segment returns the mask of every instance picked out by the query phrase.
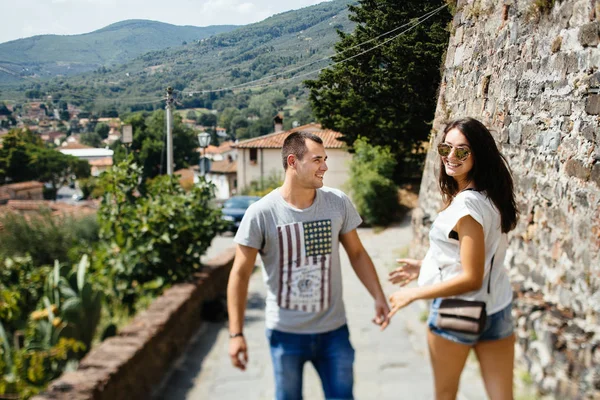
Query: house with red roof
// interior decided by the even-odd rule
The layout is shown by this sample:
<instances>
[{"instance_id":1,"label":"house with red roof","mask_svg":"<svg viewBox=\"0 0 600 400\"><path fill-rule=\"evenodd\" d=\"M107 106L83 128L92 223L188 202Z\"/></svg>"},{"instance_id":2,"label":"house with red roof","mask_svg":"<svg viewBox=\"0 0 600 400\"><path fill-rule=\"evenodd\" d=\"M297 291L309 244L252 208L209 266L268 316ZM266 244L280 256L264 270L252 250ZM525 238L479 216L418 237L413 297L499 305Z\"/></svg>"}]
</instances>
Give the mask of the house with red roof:
<instances>
[{"instance_id":1,"label":"house with red roof","mask_svg":"<svg viewBox=\"0 0 600 400\"><path fill-rule=\"evenodd\" d=\"M241 191L253 181L260 182L272 176L279 176L283 182L284 172L281 151L285 138L293 132L303 131L312 133L320 137L323 141L328 158L327 162L328 170L324 176L324 185L343 190L349 176L349 162L353 156L347 151L345 143L341 141L342 133L327 129L323 129L320 124L314 123L301 126L285 131L278 131L281 126L275 120L276 132L266 135L238 142L233 147L238 149L237 168L237 185Z\"/></svg>"}]
</instances>

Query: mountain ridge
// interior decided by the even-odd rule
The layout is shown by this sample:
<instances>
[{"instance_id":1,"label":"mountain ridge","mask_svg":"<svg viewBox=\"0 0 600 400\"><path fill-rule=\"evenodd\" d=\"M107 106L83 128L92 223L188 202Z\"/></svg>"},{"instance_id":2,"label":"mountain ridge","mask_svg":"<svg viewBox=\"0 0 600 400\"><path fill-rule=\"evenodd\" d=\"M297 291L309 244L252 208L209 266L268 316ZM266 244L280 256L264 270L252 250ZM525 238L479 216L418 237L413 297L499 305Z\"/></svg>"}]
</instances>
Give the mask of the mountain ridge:
<instances>
[{"instance_id":1,"label":"mountain ridge","mask_svg":"<svg viewBox=\"0 0 600 400\"><path fill-rule=\"evenodd\" d=\"M99 67L126 62L142 54L152 51L180 45L185 42L201 40L217 34L231 31L240 27L235 25L216 25L204 27L180 26L157 21L134 19L121 21L91 32L74 35L38 35L27 38L14 40L0 44L0 66L8 69L22 76L50 77L58 75L72 75L93 70ZM0 81L6 82L18 79L13 75L0 72Z\"/></svg>"}]
</instances>

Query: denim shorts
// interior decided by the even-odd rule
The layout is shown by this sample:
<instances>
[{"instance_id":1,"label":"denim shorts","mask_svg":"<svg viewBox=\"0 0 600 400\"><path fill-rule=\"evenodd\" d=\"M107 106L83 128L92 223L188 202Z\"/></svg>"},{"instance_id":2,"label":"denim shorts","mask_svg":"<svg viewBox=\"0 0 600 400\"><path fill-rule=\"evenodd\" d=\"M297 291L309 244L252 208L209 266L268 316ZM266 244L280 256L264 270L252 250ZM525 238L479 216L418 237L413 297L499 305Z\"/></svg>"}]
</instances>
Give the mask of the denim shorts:
<instances>
[{"instance_id":1,"label":"denim shorts","mask_svg":"<svg viewBox=\"0 0 600 400\"><path fill-rule=\"evenodd\" d=\"M438 314L439 306L442 300L440 297L433 300L427 324L431 332L444 338L455 342L467 345L475 345L478 341L498 340L508 337L513 334L514 330L513 318L511 313L512 307L512 303L503 309L493 314L487 316L485 327L482 333L478 335L476 334L460 333L451 331L444 329L437 328L435 324Z\"/></svg>"}]
</instances>

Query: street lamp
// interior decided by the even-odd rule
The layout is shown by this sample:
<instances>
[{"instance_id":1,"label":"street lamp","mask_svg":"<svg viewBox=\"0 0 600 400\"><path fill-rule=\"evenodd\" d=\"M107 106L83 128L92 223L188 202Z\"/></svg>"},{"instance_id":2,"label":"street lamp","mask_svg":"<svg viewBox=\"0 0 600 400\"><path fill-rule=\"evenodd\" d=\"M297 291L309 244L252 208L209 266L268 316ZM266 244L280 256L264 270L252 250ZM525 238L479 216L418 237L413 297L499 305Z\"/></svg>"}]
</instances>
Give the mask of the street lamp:
<instances>
[{"instance_id":1,"label":"street lamp","mask_svg":"<svg viewBox=\"0 0 600 400\"><path fill-rule=\"evenodd\" d=\"M208 161L205 157L205 149L209 146L211 138L210 134L206 132L202 132L197 135L199 144L199 146L202 150L202 156L200 160L199 166L202 177L209 171L209 165Z\"/></svg>"}]
</instances>

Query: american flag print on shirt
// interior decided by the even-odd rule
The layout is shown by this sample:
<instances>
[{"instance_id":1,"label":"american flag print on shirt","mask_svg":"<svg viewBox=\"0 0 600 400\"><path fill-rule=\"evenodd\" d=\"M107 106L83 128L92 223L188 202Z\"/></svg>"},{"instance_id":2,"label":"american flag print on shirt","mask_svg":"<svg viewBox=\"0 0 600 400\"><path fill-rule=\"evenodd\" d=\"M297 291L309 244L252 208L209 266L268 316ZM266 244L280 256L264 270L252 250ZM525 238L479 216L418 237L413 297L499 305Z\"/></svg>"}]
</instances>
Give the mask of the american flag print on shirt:
<instances>
[{"instance_id":1,"label":"american flag print on shirt","mask_svg":"<svg viewBox=\"0 0 600 400\"><path fill-rule=\"evenodd\" d=\"M280 254L279 267L280 273L278 297L278 304L280 308L309 312L319 312L328 308L331 300L331 275L332 231L331 220L319 220L321 221L301 222L277 226Z\"/></svg>"}]
</instances>

